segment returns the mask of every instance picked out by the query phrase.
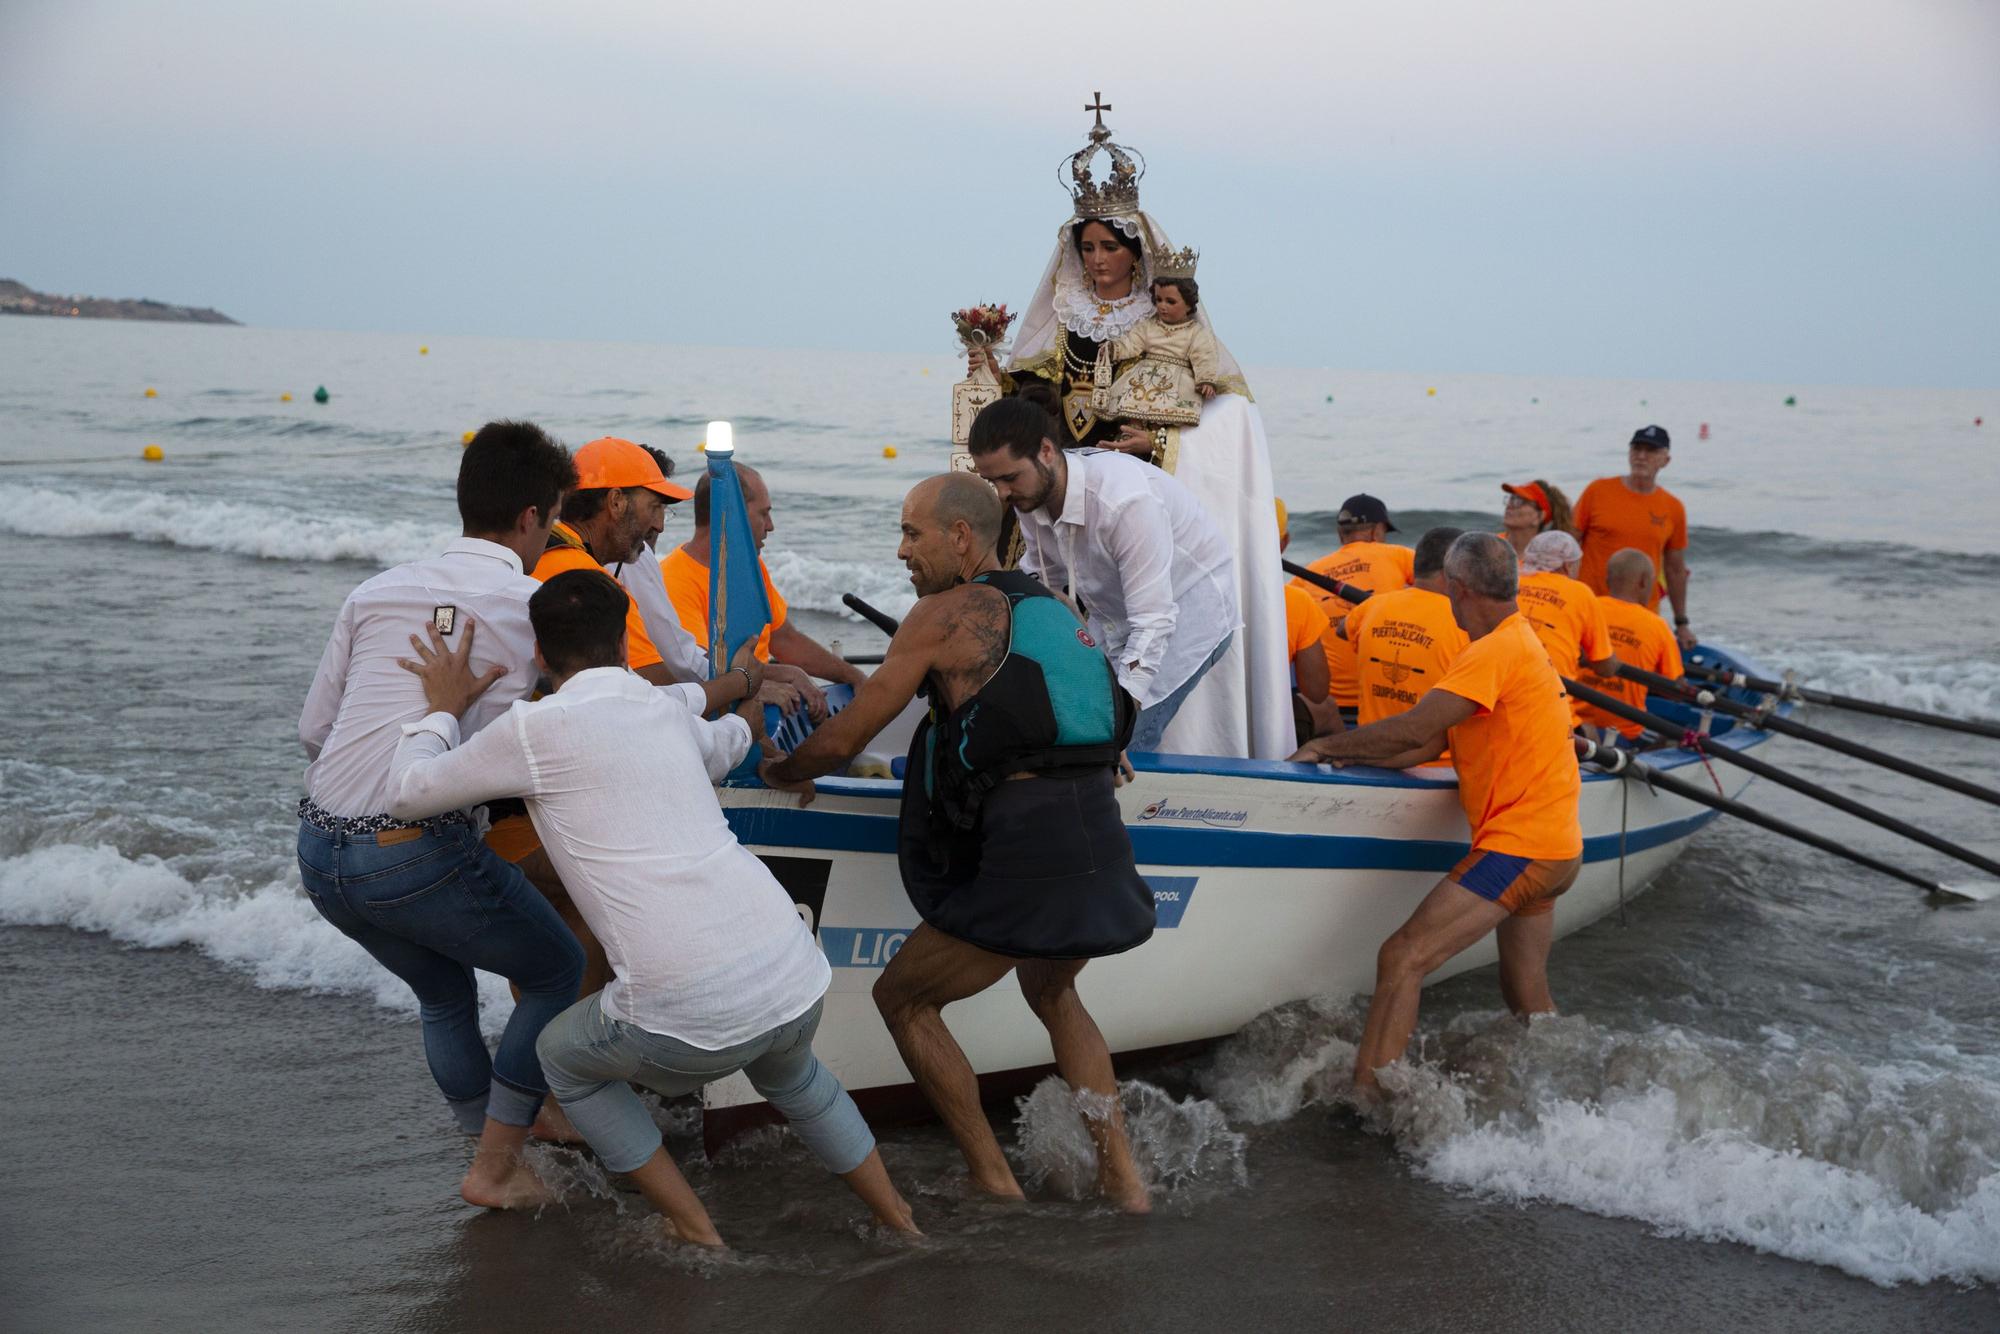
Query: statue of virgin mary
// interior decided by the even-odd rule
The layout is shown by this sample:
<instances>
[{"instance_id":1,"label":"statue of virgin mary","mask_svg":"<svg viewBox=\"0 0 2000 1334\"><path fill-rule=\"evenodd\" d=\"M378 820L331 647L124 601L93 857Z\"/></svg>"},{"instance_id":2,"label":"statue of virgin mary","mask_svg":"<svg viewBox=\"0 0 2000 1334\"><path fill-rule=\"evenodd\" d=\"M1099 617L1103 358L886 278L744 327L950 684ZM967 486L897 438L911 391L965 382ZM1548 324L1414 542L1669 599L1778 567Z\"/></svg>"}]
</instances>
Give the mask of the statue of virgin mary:
<instances>
[{"instance_id":1,"label":"statue of virgin mary","mask_svg":"<svg viewBox=\"0 0 2000 1334\"><path fill-rule=\"evenodd\" d=\"M1102 446L1148 458L1177 477L1204 506L1235 553L1243 624L1224 657L1206 674L1165 732L1163 750L1184 754L1283 759L1296 749L1273 481L1263 422L1238 363L1218 340L1218 393L1203 404L1199 425L1150 428L1122 422L1091 405L1131 363L1116 363L1112 344L1153 313L1150 285L1157 261L1173 252L1163 228L1139 208L1138 185L1145 163L1135 151L1112 142L1098 105L1089 144L1066 161L1073 209L1057 233L1055 251L1022 317L1011 359L1000 379L1004 392L1016 394L1038 380L1054 402L1067 447ZM1102 152L1110 159L1108 180L1095 182L1091 163ZM1212 329L1205 294L1192 317Z\"/></svg>"}]
</instances>

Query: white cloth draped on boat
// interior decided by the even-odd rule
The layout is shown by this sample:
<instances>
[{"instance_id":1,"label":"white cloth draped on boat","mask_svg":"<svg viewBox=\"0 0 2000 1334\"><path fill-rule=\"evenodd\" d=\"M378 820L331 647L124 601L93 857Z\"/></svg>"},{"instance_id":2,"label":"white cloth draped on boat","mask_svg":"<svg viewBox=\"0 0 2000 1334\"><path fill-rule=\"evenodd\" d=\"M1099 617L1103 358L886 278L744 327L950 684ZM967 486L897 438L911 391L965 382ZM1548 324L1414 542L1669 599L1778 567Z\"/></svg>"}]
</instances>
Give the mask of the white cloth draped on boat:
<instances>
[{"instance_id":1,"label":"white cloth draped on boat","mask_svg":"<svg viewBox=\"0 0 2000 1334\"><path fill-rule=\"evenodd\" d=\"M1204 505L1235 555L1243 625L1225 655L1204 677L1164 734L1163 748L1176 753L1283 760L1296 750L1272 469L1262 420L1236 360L1218 338L1219 382L1226 391L1203 405L1201 424L1182 428L1172 474ZM1072 238L1073 217L1058 229L1055 251L1023 315L1009 367L1019 368L1049 354L1061 329L1098 340L1116 339L1153 311L1147 287L1155 257L1173 248L1162 228L1141 210L1103 219L1142 242L1143 257L1134 275L1133 298L1105 309L1091 297ZM1193 317L1212 330L1209 299L1204 295Z\"/></svg>"},{"instance_id":2,"label":"white cloth draped on boat","mask_svg":"<svg viewBox=\"0 0 2000 1334\"><path fill-rule=\"evenodd\" d=\"M1262 419L1254 402L1239 394L1222 394L1205 404L1200 425L1183 428L1176 476L1203 504L1235 554L1243 626L1220 661L1203 677L1166 730L1161 749L1182 754L1244 756L1283 760L1296 749L1287 650L1288 645L1272 471Z\"/></svg>"}]
</instances>

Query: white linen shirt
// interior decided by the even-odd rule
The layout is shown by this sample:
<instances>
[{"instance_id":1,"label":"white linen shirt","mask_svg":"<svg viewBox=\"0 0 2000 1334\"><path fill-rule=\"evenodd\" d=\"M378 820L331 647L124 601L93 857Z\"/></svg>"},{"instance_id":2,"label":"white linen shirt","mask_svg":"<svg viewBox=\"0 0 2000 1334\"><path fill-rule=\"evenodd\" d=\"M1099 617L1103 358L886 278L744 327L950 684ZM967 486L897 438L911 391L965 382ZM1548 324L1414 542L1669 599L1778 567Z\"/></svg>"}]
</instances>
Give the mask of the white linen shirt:
<instances>
[{"instance_id":1,"label":"white linen shirt","mask_svg":"<svg viewBox=\"0 0 2000 1334\"><path fill-rule=\"evenodd\" d=\"M532 691L538 676L527 602L540 585L525 574L519 557L511 549L483 539L459 538L435 558L399 565L360 584L344 601L304 705L298 732L310 762L305 775L306 796L334 816L359 817L387 812L390 768L402 725L422 718L428 711L421 682L396 661L414 657L409 636L422 636L438 607L455 607L453 632L444 642L454 647L463 642L467 617L477 625L471 669L476 674L495 664L507 671L467 712L462 729L472 735Z\"/></svg>"},{"instance_id":2,"label":"white linen shirt","mask_svg":"<svg viewBox=\"0 0 2000 1334\"><path fill-rule=\"evenodd\" d=\"M1069 451L1062 517L1051 519L1045 508L1019 515L1025 550L1019 567L1054 588L1067 587L1083 604L1122 685L1143 708L1159 702L1189 680L1225 637L1241 627L1234 561L1217 528L1192 494L1164 470L1121 453L1092 450Z\"/></svg>"},{"instance_id":3,"label":"white linen shirt","mask_svg":"<svg viewBox=\"0 0 2000 1334\"><path fill-rule=\"evenodd\" d=\"M624 586L638 608L643 626L671 674L680 682L697 683L709 679L707 654L682 624L667 592L657 551L648 547L634 560L619 563L609 569L613 577Z\"/></svg>"},{"instance_id":4,"label":"white linen shirt","mask_svg":"<svg viewBox=\"0 0 2000 1334\"><path fill-rule=\"evenodd\" d=\"M615 975L602 992L605 1013L708 1051L749 1041L805 1013L827 990L832 970L788 893L731 832L712 787L748 752L752 733L736 714L704 721L701 686L654 687L620 667L580 671L550 697L520 703L457 750L458 724L449 714L435 713L407 727L395 754L391 814L407 821L501 797L521 796L561 881L603 947Z\"/></svg>"}]
</instances>

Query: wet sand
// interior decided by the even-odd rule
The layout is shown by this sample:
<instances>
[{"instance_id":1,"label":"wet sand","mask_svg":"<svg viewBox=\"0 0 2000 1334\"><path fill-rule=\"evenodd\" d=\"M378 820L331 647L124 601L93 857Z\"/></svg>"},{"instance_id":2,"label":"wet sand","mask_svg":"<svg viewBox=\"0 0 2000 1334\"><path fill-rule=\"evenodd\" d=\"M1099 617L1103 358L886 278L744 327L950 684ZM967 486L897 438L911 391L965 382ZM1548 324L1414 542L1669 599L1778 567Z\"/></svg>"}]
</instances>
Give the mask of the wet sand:
<instances>
[{"instance_id":1,"label":"wet sand","mask_svg":"<svg viewBox=\"0 0 2000 1334\"><path fill-rule=\"evenodd\" d=\"M15 1020L0 1030L9 1123L21 1137L9 1168L0 1282L9 1328L26 1330L511 1329L996 1329L1048 1324L1114 1329L1217 1328L1571 1329L1990 1330L2000 1325L2000 1293L1938 1285L1890 1288L1738 1247L1661 1237L1643 1225L1557 1207L1496 1204L1429 1184L1348 1118L1311 1113L1249 1133L1249 1186L1193 1187L1144 1221L1065 1201L1006 1208L953 1195L954 1154L935 1126L889 1134L883 1151L933 1236L915 1249L868 1236L850 1199L793 1145L758 1144L691 1173L740 1251L721 1263L659 1247L635 1200L572 1188L568 1205L534 1217L490 1215L460 1204L453 1190L470 1148L452 1132L424 1070L415 1024L356 999L267 990L190 950L138 951L71 930L0 930L0 977ZM1147 1072L1172 1089L1176 1069Z\"/></svg>"}]
</instances>

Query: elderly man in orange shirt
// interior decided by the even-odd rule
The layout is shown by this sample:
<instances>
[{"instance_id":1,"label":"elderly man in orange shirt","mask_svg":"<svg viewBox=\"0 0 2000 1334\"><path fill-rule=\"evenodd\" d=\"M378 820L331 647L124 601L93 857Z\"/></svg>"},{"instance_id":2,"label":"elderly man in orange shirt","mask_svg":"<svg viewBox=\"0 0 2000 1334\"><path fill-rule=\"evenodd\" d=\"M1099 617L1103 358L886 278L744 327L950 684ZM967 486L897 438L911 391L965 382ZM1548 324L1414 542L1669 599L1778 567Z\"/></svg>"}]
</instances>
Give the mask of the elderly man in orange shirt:
<instances>
[{"instance_id":1,"label":"elderly man in orange shirt","mask_svg":"<svg viewBox=\"0 0 2000 1334\"><path fill-rule=\"evenodd\" d=\"M1315 573L1377 594L1406 587L1413 581L1413 555L1410 549L1386 543L1387 534L1396 530L1382 501L1369 494L1357 494L1344 501L1337 517L1341 547L1307 566ZM1358 710L1361 695L1354 647L1330 628L1323 638L1329 672L1331 696L1341 710ZM1290 582L1315 598L1326 613L1331 627L1338 627L1355 604L1297 577Z\"/></svg>"},{"instance_id":2,"label":"elderly man in orange shirt","mask_svg":"<svg viewBox=\"0 0 2000 1334\"><path fill-rule=\"evenodd\" d=\"M1651 424L1634 433L1628 448L1628 475L1597 479L1587 486L1574 506L1574 528L1581 538L1583 557L1580 578L1597 594L1609 592L1606 577L1610 556L1627 547L1642 551L1662 575L1673 608L1676 638L1682 648L1691 648L1698 642L1687 612L1688 570L1685 559L1688 535L1684 504L1656 482L1657 474L1670 463L1670 435L1664 428ZM1647 591L1646 606L1650 611L1658 608L1658 585Z\"/></svg>"},{"instance_id":3,"label":"elderly man in orange shirt","mask_svg":"<svg viewBox=\"0 0 2000 1334\"><path fill-rule=\"evenodd\" d=\"M1587 663L1591 670L1606 674L1612 670L1613 650L1606 619L1597 596L1576 577L1580 555L1576 541L1567 534L1555 530L1533 537L1521 559L1517 598L1523 616L1529 620L1560 676L1572 676Z\"/></svg>"},{"instance_id":4,"label":"elderly man in orange shirt","mask_svg":"<svg viewBox=\"0 0 2000 1334\"><path fill-rule=\"evenodd\" d=\"M1614 554L1607 568L1608 593L1598 599L1607 624L1613 652L1618 660L1642 670L1679 680L1685 669L1678 644L1662 618L1645 605L1655 579L1655 568L1644 552L1629 547ZM1586 685L1643 709L1647 698L1646 686L1623 678L1586 672L1578 679ZM1636 742L1644 732L1639 724L1612 715L1593 705L1581 704L1579 712L1582 723L1607 730L1627 742Z\"/></svg>"},{"instance_id":5,"label":"elderly man in orange shirt","mask_svg":"<svg viewBox=\"0 0 2000 1334\"><path fill-rule=\"evenodd\" d=\"M1537 636L1516 605L1517 563L1510 545L1492 534L1468 533L1453 542L1445 562L1446 590L1456 620L1471 640L1444 676L1409 711L1338 736L1315 739L1294 756L1296 760L1406 768L1433 759L1448 746L1459 777L1460 799L1471 829L1471 848L1379 950L1376 986L1357 1053L1355 1079L1358 1094L1379 1097L1378 1070L1402 1058L1416 1025L1422 980L1452 958L1497 929L1500 985L1505 1004L1519 1017L1556 1009L1546 980L1554 900L1572 885L1581 867L1580 774L1570 735L1571 717L1565 690Z\"/></svg>"},{"instance_id":6,"label":"elderly man in orange shirt","mask_svg":"<svg viewBox=\"0 0 2000 1334\"><path fill-rule=\"evenodd\" d=\"M755 656L771 667L760 699L788 711L802 699L815 722L824 718L827 711L825 696L813 678L859 687L868 675L792 625L785 603L760 556L759 565L773 618L756 643ZM708 641L710 516L708 479L705 473L694 490L694 530L689 540L666 554L659 563L663 580L680 622L705 651ZM770 490L757 470L739 463L737 467L753 538L760 552L769 534L775 530Z\"/></svg>"}]
</instances>

